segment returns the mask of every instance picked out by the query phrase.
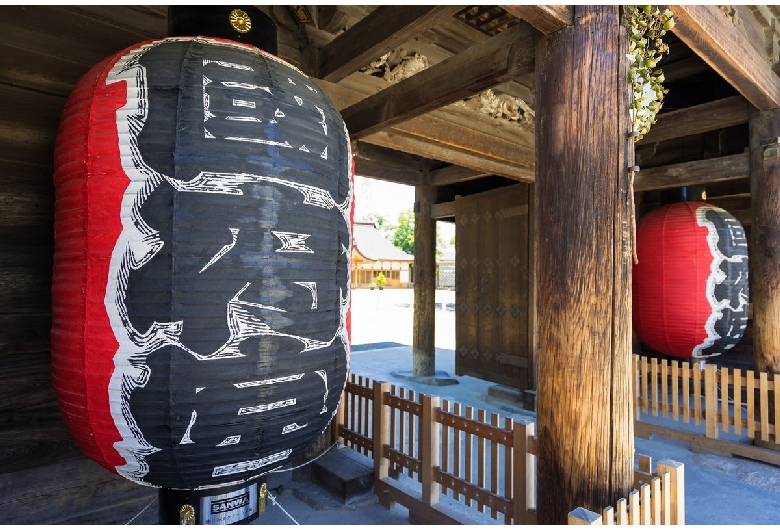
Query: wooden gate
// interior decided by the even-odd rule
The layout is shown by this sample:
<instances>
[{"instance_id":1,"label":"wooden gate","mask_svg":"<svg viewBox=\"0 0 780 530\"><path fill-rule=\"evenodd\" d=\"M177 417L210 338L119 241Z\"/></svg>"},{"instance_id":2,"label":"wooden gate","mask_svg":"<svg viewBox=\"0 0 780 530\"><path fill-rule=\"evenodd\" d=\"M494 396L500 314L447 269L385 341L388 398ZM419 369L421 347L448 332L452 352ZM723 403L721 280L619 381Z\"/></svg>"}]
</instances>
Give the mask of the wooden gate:
<instances>
[{"instance_id":1,"label":"wooden gate","mask_svg":"<svg viewBox=\"0 0 780 530\"><path fill-rule=\"evenodd\" d=\"M457 197L455 201L456 245L456 374L469 375L522 390L535 389L534 358L535 332L535 307L533 237L533 187L527 184L519 184L465 197Z\"/></svg>"}]
</instances>

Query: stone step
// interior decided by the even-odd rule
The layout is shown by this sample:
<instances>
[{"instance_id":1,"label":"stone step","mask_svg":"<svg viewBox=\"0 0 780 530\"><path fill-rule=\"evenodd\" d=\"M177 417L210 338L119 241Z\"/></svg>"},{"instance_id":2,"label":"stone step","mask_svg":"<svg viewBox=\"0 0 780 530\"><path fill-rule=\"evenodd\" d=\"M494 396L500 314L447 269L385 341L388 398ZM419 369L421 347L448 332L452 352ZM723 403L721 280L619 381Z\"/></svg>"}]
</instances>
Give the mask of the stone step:
<instances>
[{"instance_id":1,"label":"stone step","mask_svg":"<svg viewBox=\"0 0 780 530\"><path fill-rule=\"evenodd\" d=\"M352 501L373 491L373 481L374 477L373 460L348 447L341 447L332 450L311 463L311 479L312 483L322 488L344 504L348 504Z\"/></svg>"}]
</instances>

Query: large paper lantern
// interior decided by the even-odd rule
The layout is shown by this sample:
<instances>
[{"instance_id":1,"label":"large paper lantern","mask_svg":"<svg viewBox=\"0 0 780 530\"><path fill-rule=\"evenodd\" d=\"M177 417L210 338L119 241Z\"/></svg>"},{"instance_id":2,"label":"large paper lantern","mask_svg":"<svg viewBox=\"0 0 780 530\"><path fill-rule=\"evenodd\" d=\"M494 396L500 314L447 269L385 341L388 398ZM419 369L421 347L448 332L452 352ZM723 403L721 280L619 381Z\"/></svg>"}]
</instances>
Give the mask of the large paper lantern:
<instances>
[{"instance_id":1,"label":"large paper lantern","mask_svg":"<svg viewBox=\"0 0 780 530\"><path fill-rule=\"evenodd\" d=\"M748 320L747 312L749 295L747 242L742 225L725 210L703 202L675 202L661 207L645 215L637 225L637 252L638 262L633 271L633 327L638 337L644 344L661 353L675 357L700 359L718 355L732 348L742 336Z\"/></svg>"},{"instance_id":2,"label":"large paper lantern","mask_svg":"<svg viewBox=\"0 0 780 530\"><path fill-rule=\"evenodd\" d=\"M350 267L352 212L352 160L347 132L339 113L311 80L293 66L252 46L221 39L173 37L134 45L100 63L81 79L66 103L56 144L54 185L56 190L52 346L53 381L65 423L82 451L106 468L137 483L162 488L200 490L244 483L282 466L303 453L333 418L346 381L349 358Z\"/></svg>"}]
</instances>

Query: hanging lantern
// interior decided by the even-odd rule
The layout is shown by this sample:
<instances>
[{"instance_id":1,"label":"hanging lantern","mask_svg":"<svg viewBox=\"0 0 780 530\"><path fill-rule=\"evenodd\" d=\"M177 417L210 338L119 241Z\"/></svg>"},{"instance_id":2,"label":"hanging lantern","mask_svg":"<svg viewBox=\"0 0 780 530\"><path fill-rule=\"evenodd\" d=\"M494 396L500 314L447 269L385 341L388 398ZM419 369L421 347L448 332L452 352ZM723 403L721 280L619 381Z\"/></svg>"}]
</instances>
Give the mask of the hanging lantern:
<instances>
[{"instance_id":1,"label":"hanging lantern","mask_svg":"<svg viewBox=\"0 0 780 530\"><path fill-rule=\"evenodd\" d=\"M720 355L738 343L746 327L749 291L747 243L744 230L740 223L725 210L703 202L676 202L661 207L645 215L637 225L637 252L638 262L633 271L633 329L644 344L661 353L675 357L700 359Z\"/></svg>"},{"instance_id":2,"label":"hanging lantern","mask_svg":"<svg viewBox=\"0 0 780 530\"><path fill-rule=\"evenodd\" d=\"M52 374L64 421L82 451L104 467L139 484L161 488L203 490L245 483L282 466L303 453L332 420L345 384L349 360L349 322L352 207L352 160L347 132L339 113L310 79L285 61L245 43L203 37L173 37L134 45L100 63L80 80L65 106L55 149L55 248L53 281Z\"/></svg>"}]
</instances>

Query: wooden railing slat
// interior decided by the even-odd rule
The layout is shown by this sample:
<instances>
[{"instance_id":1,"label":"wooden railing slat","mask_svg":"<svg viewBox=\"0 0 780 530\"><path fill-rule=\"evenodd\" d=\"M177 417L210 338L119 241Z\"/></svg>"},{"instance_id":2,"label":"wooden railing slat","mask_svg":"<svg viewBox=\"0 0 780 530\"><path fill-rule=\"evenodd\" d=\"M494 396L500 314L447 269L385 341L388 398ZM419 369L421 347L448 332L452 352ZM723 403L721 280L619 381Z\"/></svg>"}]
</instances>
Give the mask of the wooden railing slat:
<instances>
[{"instance_id":1,"label":"wooden railing slat","mask_svg":"<svg viewBox=\"0 0 780 530\"><path fill-rule=\"evenodd\" d=\"M440 439L439 425L434 418L434 410L438 408L440 403L440 397L422 394L422 413L420 417L420 439L419 450L421 466L419 477L422 484L422 501L429 507L439 502L439 483L434 480L434 470L439 469Z\"/></svg>"},{"instance_id":2,"label":"wooden railing slat","mask_svg":"<svg viewBox=\"0 0 780 530\"><path fill-rule=\"evenodd\" d=\"M690 423L690 378L691 374L690 365L688 362L682 362L682 390L683 412L683 418L685 423Z\"/></svg>"},{"instance_id":3,"label":"wooden railing slat","mask_svg":"<svg viewBox=\"0 0 780 530\"><path fill-rule=\"evenodd\" d=\"M441 470L445 473L450 473L450 467L449 451L450 443L450 427L442 425L441 438L441 455L440 464ZM442 398L441 411L446 413L449 412L450 406L450 401ZM441 492L443 495L447 495L449 489L444 485L442 485Z\"/></svg>"},{"instance_id":4,"label":"wooden railing slat","mask_svg":"<svg viewBox=\"0 0 780 530\"><path fill-rule=\"evenodd\" d=\"M768 378L768 374L765 372L760 372L759 379L760 412L760 423L761 439L764 441L769 441L769 401Z\"/></svg>"},{"instance_id":5,"label":"wooden railing slat","mask_svg":"<svg viewBox=\"0 0 780 530\"><path fill-rule=\"evenodd\" d=\"M503 497L509 499L513 499L513 482L512 478L513 472L513 451L511 445L510 447L504 446L503 452L504 456L504 484ZM505 418L504 428L510 432L512 432L514 428L514 423L512 418ZM505 513L504 524L511 524L512 520L511 516Z\"/></svg>"},{"instance_id":6,"label":"wooden railing slat","mask_svg":"<svg viewBox=\"0 0 780 530\"><path fill-rule=\"evenodd\" d=\"M746 423L747 436L751 438L755 438L755 412L754 408L755 396L755 376L753 370L748 370L746 373L746 400L747 404Z\"/></svg>"},{"instance_id":7,"label":"wooden railing slat","mask_svg":"<svg viewBox=\"0 0 780 530\"><path fill-rule=\"evenodd\" d=\"M642 379L642 390L641 394L643 399L642 400L642 413L646 415L648 412L648 393L650 382L650 378L648 374L648 357L642 357L641 367Z\"/></svg>"},{"instance_id":8,"label":"wooden railing slat","mask_svg":"<svg viewBox=\"0 0 780 530\"><path fill-rule=\"evenodd\" d=\"M650 484L643 484L640 489L639 494L640 500L639 513L639 524L646 525L652 524L651 488Z\"/></svg>"},{"instance_id":9,"label":"wooden railing slat","mask_svg":"<svg viewBox=\"0 0 780 530\"><path fill-rule=\"evenodd\" d=\"M723 433L728 433L730 425L732 425L733 419L729 411L730 407L730 402L729 391L730 387L729 378L729 369L726 367L720 367L718 375L721 417L721 428Z\"/></svg>"},{"instance_id":10,"label":"wooden railing slat","mask_svg":"<svg viewBox=\"0 0 780 530\"><path fill-rule=\"evenodd\" d=\"M617 517L617 525L628 525L628 513L627 502L625 498L622 498L617 501L616 505Z\"/></svg>"},{"instance_id":11,"label":"wooden railing slat","mask_svg":"<svg viewBox=\"0 0 780 530\"><path fill-rule=\"evenodd\" d=\"M670 479L670 506L669 510L670 516L668 524L677 525L681 525L685 524L685 500L684 481L684 467L681 463L669 460L660 460L657 465L657 473L662 476L665 473L669 473Z\"/></svg>"},{"instance_id":12,"label":"wooden railing slat","mask_svg":"<svg viewBox=\"0 0 780 530\"><path fill-rule=\"evenodd\" d=\"M733 371L733 402L734 400L733 409L733 417L734 434L740 435L743 427L742 410L742 382L741 369L735 368Z\"/></svg>"},{"instance_id":13,"label":"wooden railing slat","mask_svg":"<svg viewBox=\"0 0 780 530\"><path fill-rule=\"evenodd\" d=\"M717 366L708 363L705 367L704 379L705 377L705 416L706 436L709 438L718 438L718 412L717 389Z\"/></svg>"},{"instance_id":14,"label":"wooden railing slat","mask_svg":"<svg viewBox=\"0 0 780 530\"><path fill-rule=\"evenodd\" d=\"M473 465L472 450L472 440L473 436L466 430L465 443L465 462L464 460L465 479L468 483L472 483L472 469ZM473 408L469 406L466 406L465 413L465 417L468 419L473 419ZM472 506L469 502L467 505Z\"/></svg>"},{"instance_id":15,"label":"wooden railing slat","mask_svg":"<svg viewBox=\"0 0 780 530\"><path fill-rule=\"evenodd\" d=\"M780 434L780 374L773 374L773 381L774 389L773 387L774 407L774 416L773 423L775 440L776 442L778 438L778 434Z\"/></svg>"},{"instance_id":16,"label":"wooden railing slat","mask_svg":"<svg viewBox=\"0 0 780 530\"><path fill-rule=\"evenodd\" d=\"M672 408L674 421L679 421L679 410L680 406L679 401L679 363L676 361L671 361L671 380L672 386L671 390L672 394Z\"/></svg>"},{"instance_id":17,"label":"wooden railing slat","mask_svg":"<svg viewBox=\"0 0 780 530\"><path fill-rule=\"evenodd\" d=\"M478 471L477 480L477 484L479 487L484 489L486 482L486 440L480 436L476 436L477 450L477 467ZM486 423L486 411L482 409L478 409L478 421L481 423ZM484 505L478 502L477 508L480 512L484 512Z\"/></svg>"},{"instance_id":18,"label":"wooden railing slat","mask_svg":"<svg viewBox=\"0 0 780 530\"><path fill-rule=\"evenodd\" d=\"M698 426L701 424L702 415L701 400L701 386L702 372L698 364L694 364L692 367L693 377L694 403L694 424Z\"/></svg>"},{"instance_id":19,"label":"wooden railing slat","mask_svg":"<svg viewBox=\"0 0 780 530\"><path fill-rule=\"evenodd\" d=\"M615 515L614 510L612 506L608 506L603 510L602 515L602 520L604 525L615 525Z\"/></svg>"},{"instance_id":20,"label":"wooden railing slat","mask_svg":"<svg viewBox=\"0 0 780 530\"><path fill-rule=\"evenodd\" d=\"M669 411L668 403L669 399L668 394L668 363L665 359L661 363L661 412L663 418L667 418Z\"/></svg>"},{"instance_id":21,"label":"wooden railing slat","mask_svg":"<svg viewBox=\"0 0 780 530\"><path fill-rule=\"evenodd\" d=\"M530 442L535 434L535 427L534 423L515 422L513 432L513 456L514 468L512 489L513 493L514 518L513 524L535 524L530 515L532 507L535 507L535 472L533 464L533 457L529 448Z\"/></svg>"},{"instance_id":22,"label":"wooden railing slat","mask_svg":"<svg viewBox=\"0 0 780 530\"><path fill-rule=\"evenodd\" d=\"M389 444L389 438L390 434L388 422L389 411L385 404L386 397L389 391L389 384L385 382L373 382L373 401L372 428L373 446L372 455L374 462L374 476L375 480L381 480L385 478L389 475L389 462L384 456L384 452L383 447Z\"/></svg>"},{"instance_id":23,"label":"wooden railing slat","mask_svg":"<svg viewBox=\"0 0 780 530\"><path fill-rule=\"evenodd\" d=\"M662 481L658 476L652 478L651 485L652 489L651 498L652 511L651 524L660 525L662 519L661 515L663 507L661 492Z\"/></svg>"},{"instance_id":24,"label":"wooden railing slat","mask_svg":"<svg viewBox=\"0 0 780 530\"><path fill-rule=\"evenodd\" d=\"M453 438L453 458L454 462L453 471L454 476L460 478L461 476L461 431L454 427ZM461 411L461 403L455 403L453 410L453 414L460 417ZM460 494L456 492L455 499L460 500Z\"/></svg>"},{"instance_id":25,"label":"wooden railing slat","mask_svg":"<svg viewBox=\"0 0 780 530\"><path fill-rule=\"evenodd\" d=\"M652 415L657 418L658 414L658 361L655 357L651 359L650 388L650 394Z\"/></svg>"},{"instance_id":26,"label":"wooden railing slat","mask_svg":"<svg viewBox=\"0 0 780 530\"><path fill-rule=\"evenodd\" d=\"M641 378L639 368L639 356L635 354L632 356L633 390L632 394L634 411L635 418L640 416L640 402L639 400L641 392Z\"/></svg>"},{"instance_id":27,"label":"wooden railing slat","mask_svg":"<svg viewBox=\"0 0 780 530\"><path fill-rule=\"evenodd\" d=\"M408 417L408 446L408 454L414 458L419 458L416 452L416 445L417 438L416 434L417 429L416 420L420 415L409 414ZM408 390L409 401L414 403L417 400L415 390ZM414 478L414 472L410 469L407 475L411 478ZM418 481L420 478L418 474Z\"/></svg>"}]
</instances>

